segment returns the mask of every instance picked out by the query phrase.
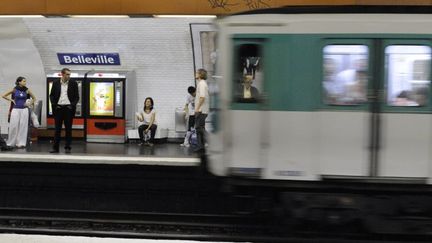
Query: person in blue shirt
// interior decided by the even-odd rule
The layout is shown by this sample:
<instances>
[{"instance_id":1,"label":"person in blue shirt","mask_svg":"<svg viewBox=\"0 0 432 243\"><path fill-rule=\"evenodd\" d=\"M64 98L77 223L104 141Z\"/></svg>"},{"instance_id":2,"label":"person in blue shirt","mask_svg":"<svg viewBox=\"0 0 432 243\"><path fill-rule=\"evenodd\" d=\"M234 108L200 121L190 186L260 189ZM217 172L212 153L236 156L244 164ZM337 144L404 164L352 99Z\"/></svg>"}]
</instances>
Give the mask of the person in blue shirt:
<instances>
[{"instance_id":1,"label":"person in blue shirt","mask_svg":"<svg viewBox=\"0 0 432 243\"><path fill-rule=\"evenodd\" d=\"M7 92L3 95L3 98L13 103L13 108L11 112L9 132L7 143L7 146L10 146L20 148L26 148L28 132L30 111L27 106L33 104L36 98L30 90L26 86L26 78L21 76L17 78L15 84L16 86L11 90ZM27 102L28 97L32 98Z\"/></svg>"}]
</instances>

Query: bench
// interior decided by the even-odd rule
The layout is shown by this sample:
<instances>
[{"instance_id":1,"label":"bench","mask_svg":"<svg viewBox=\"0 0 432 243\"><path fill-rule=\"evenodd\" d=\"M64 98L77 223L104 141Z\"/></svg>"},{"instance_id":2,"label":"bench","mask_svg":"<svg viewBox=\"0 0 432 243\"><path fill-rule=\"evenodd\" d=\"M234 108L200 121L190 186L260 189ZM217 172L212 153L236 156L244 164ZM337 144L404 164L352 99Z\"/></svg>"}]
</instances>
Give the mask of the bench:
<instances>
[{"instance_id":1,"label":"bench","mask_svg":"<svg viewBox=\"0 0 432 243\"><path fill-rule=\"evenodd\" d=\"M159 143L166 142L168 137L168 129L166 128L160 128L158 127L156 131L155 138L156 141L155 142ZM127 133L127 138L128 142L138 142L139 140L139 134L138 129L129 129Z\"/></svg>"}]
</instances>

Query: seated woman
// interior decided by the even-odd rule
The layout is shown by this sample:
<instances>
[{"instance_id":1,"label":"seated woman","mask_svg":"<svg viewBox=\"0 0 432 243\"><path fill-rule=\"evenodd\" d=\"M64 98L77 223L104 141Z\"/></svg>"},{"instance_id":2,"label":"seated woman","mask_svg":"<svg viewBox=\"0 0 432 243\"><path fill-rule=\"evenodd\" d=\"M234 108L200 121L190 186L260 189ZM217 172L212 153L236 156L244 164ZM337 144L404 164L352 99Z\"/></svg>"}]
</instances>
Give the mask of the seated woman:
<instances>
[{"instance_id":1,"label":"seated woman","mask_svg":"<svg viewBox=\"0 0 432 243\"><path fill-rule=\"evenodd\" d=\"M139 126L138 130L139 130L140 141L139 145L143 145L144 143L144 137L149 131L151 132L149 141L146 141L145 145L152 146L153 146L154 142L155 135L157 127L155 118L156 114L155 110L153 109L154 103L152 98L151 97L147 97L144 102L144 108L142 112L137 113L138 122L139 121L143 123L143 124Z\"/></svg>"}]
</instances>

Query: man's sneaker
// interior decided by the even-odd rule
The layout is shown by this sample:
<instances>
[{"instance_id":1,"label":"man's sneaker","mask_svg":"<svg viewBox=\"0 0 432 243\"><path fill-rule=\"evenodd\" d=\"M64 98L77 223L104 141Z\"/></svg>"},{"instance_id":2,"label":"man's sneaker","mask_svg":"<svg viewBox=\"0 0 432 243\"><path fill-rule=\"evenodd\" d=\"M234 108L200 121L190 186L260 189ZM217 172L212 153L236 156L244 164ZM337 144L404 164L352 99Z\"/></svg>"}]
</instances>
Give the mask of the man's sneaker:
<instances>
[{"instance_id":1,"label":"man's sneaker","mask_svg":"<svg viewBox=\"0 0 432 243\"><path fill-rule=\"evenodd\" d=\"M151 147L155 145L154 144L150 142L148 142L147 145Z\"/></svg>"}]
</instances>

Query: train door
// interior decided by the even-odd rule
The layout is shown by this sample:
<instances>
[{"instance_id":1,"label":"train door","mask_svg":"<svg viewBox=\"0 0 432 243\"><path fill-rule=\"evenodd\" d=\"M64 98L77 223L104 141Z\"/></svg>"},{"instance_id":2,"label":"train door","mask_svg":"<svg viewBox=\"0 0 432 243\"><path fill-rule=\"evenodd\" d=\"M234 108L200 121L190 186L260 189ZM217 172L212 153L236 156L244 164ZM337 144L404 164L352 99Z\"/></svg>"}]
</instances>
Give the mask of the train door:
<instances>
[{"instance_id":1,"label":"train door","mask_svg":"<svg viewBox=\"0 0 432 243\"><path fill-rule=\"evenodd\" d=\"M431 144L430 85L431 51L430 41L412 40L380 40L382 47L380 51L384 62L382 75L383 79L382 87L383 95L380 105L380 131L377 143L377 162L371 170L373 176L398 177L408 177L427 178L429 170L429 149Z\"/></svg>"},{"instance_id":2,"label":"train door","mask_svg":"<svg viewBox=\"0 0 432 243\"><path fill-rule=\"evenodd\" d=\"M373 63L374 44L369 40L361 39L354 39L334 40L326 40L321 49L322 61L321 85L322 89L322 108L318 115L317 121L318 127L318 154L317 161L319 165L319 173L324 176L368 176L370 168L370 157L369 144L371 130L370 121L370 113L371 107L368 102L368 91L374 90L371 78Z\"/></svg>"},{"instance_id":3,"label":"train door","mask_svg":"<svg viewBox=\"0 0 432 243\"><path fill-rule=\"evenodd\" d=\"M230 145L229 148L230 174L257 177L261 176L263 165L266 160L264 150L266 123L265 125L266 116L263 110L264 106L263 98L264 94L265 57L266 44L264 39L249 38L233 38L232 69L232 81L230 85L231 94L230 98L231 102L228 116L230 120L229 127L223 127L228 133Z\"/></svg>"},{"instance_id":4,"label":"train door","mask_svg":"<svg viewBox=\"0 0 432 243\"><path fill-rule=\"evenodd\" d=\"M429 42L417 40L394 40L373 39L369 40L354 40L352 44L345 40L332 41L323 47L323 98L324 108L321 113L320 128L320 171L323 176L333 175L344 176L389 177L409 177L426 178L428 174L428 169L430 138L430 100L429 96L431 48Z\"/></svg>"}]
</instances>

